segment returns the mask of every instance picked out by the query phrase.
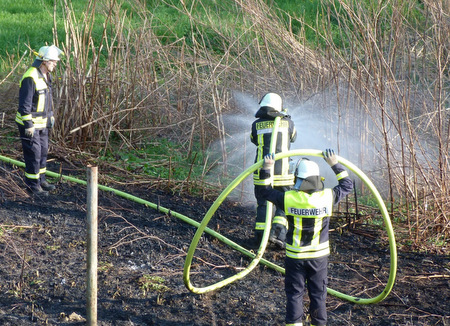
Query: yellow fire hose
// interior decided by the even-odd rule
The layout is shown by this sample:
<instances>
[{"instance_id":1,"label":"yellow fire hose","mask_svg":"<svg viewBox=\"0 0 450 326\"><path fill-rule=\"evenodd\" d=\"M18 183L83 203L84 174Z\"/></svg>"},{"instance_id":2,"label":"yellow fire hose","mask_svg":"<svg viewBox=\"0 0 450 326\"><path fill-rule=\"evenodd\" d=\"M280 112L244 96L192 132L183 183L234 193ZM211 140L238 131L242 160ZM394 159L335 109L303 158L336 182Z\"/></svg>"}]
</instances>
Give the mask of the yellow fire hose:
<instances>
[{"instance_id":1,"label":"yellow fire hose","mask_svg":"<svg viewBox=\"0 0 450 326\"><path fill-rule=\"evenodd\" d=\"M228 278L214 284L204 287L195 287L190 281L190 269L195 250L204 231L213 215L221 204L234 188L238 185L263 164L263 160L260 161L251 166L234 179L215 201L210 208L203 219L194 236L188 251L185 262L183 277L186 287L191 291L195 293L203 293L215 290L242 278L250 272L254 267L255 263L262 255L261 249L265 248L265 242L267 242L267 233L263 238L261 246L257 256L255 256L253 260L246 269ZM390 254L390 271L388 281L383 291L375 297L371 298L360 298L351 296L329 288L326 290L329 294L348 301L360 304L371 304L380 302L389 294L393 287L395 281L397 266L397 256L395 238L390 218L387 210L382 198L373 184L364 173L351 163L343 158L336 156L339 162L357 175L366 185L370 189L376 200L383 217L389 240ZM288 152L276 154L274 159L277 160L292 156L310 156L323 157L322 151L310 149L302 149L300 150L292 150ZM284 273L284 269L278 266L277 270ZM270 228L270 224L266 224L266 231Z\"/></svg>"}]
</instances>

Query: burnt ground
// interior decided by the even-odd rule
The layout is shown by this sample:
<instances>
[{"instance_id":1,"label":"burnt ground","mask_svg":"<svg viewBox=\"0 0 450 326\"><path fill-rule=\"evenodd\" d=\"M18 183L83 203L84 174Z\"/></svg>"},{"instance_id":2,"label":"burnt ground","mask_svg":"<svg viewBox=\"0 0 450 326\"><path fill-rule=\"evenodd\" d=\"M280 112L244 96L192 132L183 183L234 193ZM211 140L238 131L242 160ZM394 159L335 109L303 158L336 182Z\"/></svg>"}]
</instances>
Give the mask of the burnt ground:
<instances>
[{"instance_id":1,"label":"burnt ground","mask_svg":"<svg viewBox=\"0 0 450 326\"><path fill-rule=\"evenodd\" d=\"M199 295L189 292L183 282L183 270L186 254L196 229L178 218L108 192L99 191L98 278L98 325L110 326L115 325L284 325L285 294L283 274L260 264L245 278L213 292ZM31 198L21 190L20 170L0 163L1 188L0 206L0 325L86 325L86 186L65 181L58 182L58 188L47 199ZM329 325L450 325L450 260L448 255L432 253L416 253L404 249L398 251L398 268L396 282L392 291L387 298L378 304L359 305L328 295ZM382 229L362 224L351 230L344 228L331 233L332 249L329 270L329 287L344 293L363 298L376 296L383 290L388 278L390 262L387 238ZM207 286L235 274L248 264L250 259L209 235L204 235L195 254L191 271L191 278L195 286ZM221 206L208 226L249 250L253 225L254 207L226 201ZM213 202L197 198L164 192L148 185L131 185L120 189L200 222ZM284 253L270 246L264 254L265 259L282 266ZM333 228L344 225L346 220L335 218ZM305 298L306 310L309 301Z\"/></svg>"}]
</instances>

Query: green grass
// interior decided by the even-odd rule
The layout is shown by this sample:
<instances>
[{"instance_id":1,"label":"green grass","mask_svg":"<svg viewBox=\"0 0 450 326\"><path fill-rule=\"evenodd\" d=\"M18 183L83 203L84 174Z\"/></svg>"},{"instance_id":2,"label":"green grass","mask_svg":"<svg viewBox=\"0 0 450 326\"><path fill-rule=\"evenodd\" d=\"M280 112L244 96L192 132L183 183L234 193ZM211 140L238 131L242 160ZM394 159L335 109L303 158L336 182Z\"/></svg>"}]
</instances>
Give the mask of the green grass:
<instances>
[{"instance_id":1,"label":"green grass","mask_svg":"<svg viewBox=\"0 0 450 326\"><path fill-rule=\"evenodd\" d=\"M183 37L189 46L195 42L205 41L207 47L214 53L223 54L226 48L225 39L233 40L237 37L243 39L243 43L250 42L255 36L252 31L248 30L250 23L244 14L238 10L234 1L227 0L219 1L201 1L185 0L186 6L195 20L202 24L196 24L192 33L191 19L184 12L183 6L179 0L148 0L144 3L151 14L152 29L162 42L167 44L176 41ZM17 58L22 55L29 46L36 51L43 45L54 43L53 29L54 0L40 0L36 1L28 0L19 1L13 0L0 0L0 70L0 76L10 67L5 62L7 57L13 55ZM318 27L319 33L324 34L326 29L332 36L334 44L347 49L350 41L342 32L342 28L332 13L330 20L324 16L328 8L333 9L331 3L321 0L266 0L273 8L287 28L291 28L296 35L303 31L310 46L326 47L326 43L320 38L314 28ZM150 19L148 12L139 9L129 1L119 2L122 13L127 15L127 25L132 28L141 26L144 19ZM103 26L107 4L97 0L96 5L96 13L92 33L95 40L99 41L103 32ZM420 22L423 18L421 13L422 5L418 2L413 9L404 7L400 8L404 17L410 18L414 25L420 26ZM61 43L65 40L64 22L62 2L58 1L56 6L57 38ZM389 33L392 4L387 4L379 16L380 24L385 33ZM86 10L89 0L72 0L70 3L80 22ZM349 1L353 5L357 4L367 9L367 13L377 12L379 5L370 0L355 2ZM317 24L317 20L328 23L327 25ZM217 35L216 30L227 38ZM112 32L112 28L108 28L107 32ZM288 14L295 19L290 20Z\"/></svg>"},{"instance_id":2,"label":"green grass","mask_svg":"<svg viewBox=\"0 0 450 326\"><path fill-rule=\"evenodd\" d=\"M192 166L192 171L191 178L197 178L202 176L203 169L202 160L203 158L199 151L188 157L188 152L178 144L163 139L159 141L140 145L138 148L130 149L109 151L105 156L100 157L100 160L113 163L130 172L134 172L150 176L148 177L156 178L184 180L188 178Z\"/></svg>"},{"instance_id":3,"label":"green grass","mask_svg":"<svg viewBox=\"0 0 450 326\"><path fill-rule=\"evenodd\" d=\"M16 144L18 135L19 135L17 130L13 130L6 132L3 134L2 141L2 145L5 146L14 146L12 145Z\"/></svg>"},{"instance_id":4,"label":"green grass","mask_svg":"<svg viewBox=\"0 0 450 326\"><path fill-rule=\"evenodd\" d=\"M152 292L156 292L161 293L166 292L170 290L170 288L163 284L167 281L163 278L158 276L154 276L146 274L144 275L138 279L138 283L139 287L143 292L144 296L147 293Z\"/></svg>"},{"instance_id":5,"label":"green grass","mask_svg":"<svg viewBox=\"0 0 450 326\"><path fill-rule=\"evenodd\" d=\"M292 21L292 29L295 34L299 33L302 28L305 28L306 39L313 40L316 38L315 31L307 27L302 25L298 20L302 20L308 25L312 26L316 25L317 16L321 17L321 3L324 1L318 0L299 1L295 0L275 0L279 9L287 13L295 19L299 19ZM288 16L285 14L280 15L285 19L286 23L288 22Z\"/></svg>"},{"instance_id":6,"label":"green grass","mask_svg":"<svg viewBox=\"0 0 450 326\"><path fill-rule=\"evenodd\" d=\"M0 54L2 58L8 55L22 55L28 46L37 51L43 44L52 44L54 40L53 29L53 13L54 9L53 0L42 0L38 1L26 0L21 1L5 0L0 0ZM221 39L212 29L220 29L221 33L228 35L232 39L236 36L244 37L249 25L243 15L238 13L234 1L225 1L220 2L202 1L184 1L189 9L193 5L192 16L205 24L196 24L196 30L194 34L199 38L195 41L201 41L201 35L209 48L214 52L222 52L224 47ZM152 28L164 43L170 43L185 36L187 42L192 44L191 22L188 16L180 13L182 6L179 0L168 1L169 5L159 0L146 1L148 10L153 14ZM277 1L279 6L284 10L296 16L303 15L307 22L314 25L317 10L320 0L313 0L304 2L288 1ZM128 2L124 2L121 6L122 11L127 14L130 26L140 26L144 17L148 18L145 12L141 12ZM94 38L100 39L103 30L104 14L105 7L97 3L96 7L97 11L93 32ZM56 11L57 15L57 37L62 43L65 39L64 22L62 3L57 1ZM71 4L80 21L88 3L88 0L71 0ZM247 38L251 40L251 35Z\"/></svg>"},{"instance_id":7,"label":"green grass","mask_svg":"<svg viewBox=\"0 0 450 326\"><path fill-rule=\"evenodd\" d=\"M30 47L33 51L38 51L41 46L54 43L57 38L61 42L65 42L64 13L62 1L58 1L55 8L53 0L41 0L37 1L27 0L16 1L10 0L0 0L0 57L4 60L7 55L21 55ZM96 13L93 26L92 33L95 39L100 40L103 32L103 25L105 21L105 17L104 13L108 8L101 6L102 2L97 1L96 6ZM89 0L68 0L69 3L75 14L76 20L81 24L89 3ZM131 10L127 2L123 4L124 12ZM56 11L56 32L54 35L54 11Z\"/></svg>"},{"instance_id":8,"label":"green grass","mask_svg":"<svg viewBox=\"0 0 450 326\"><path fill-rule=\"evenodd\" d=\"M58 1L56 6L57 18L56 33L54 34L54 0L40 0L36 1L28 0L0 0L0 76L6 75L15 61L27 51L27 56L24 65L28 66L35 56L29 49L37 52L41 46L48 44L54 44L56 39L65 41L64 20L62 13L62 2ZM72 5L79 18L83 15L88 0L74 0L69 1ZM101 22L103 17L99 16L95 29L99 36L102 29Z\"/></svg>"},{"instance_id":9,"label":"green grass","mask_svg":"<svg viewBox=\"0 0 450 326\"><path fill-rule=\"evenodd\" d=\"M23 53L26 48L25 44L29 44L33 49L37 49L44 44L53 42L53 22L54 0L24 0L20 1L12 0L0 0L0 55ZM191 12L193 17L203 22L205 26L196 26L214 51L223 48L221 43L216 44L217 38L215 33L211 32L211 24L225 33L232 33L238 36L246 29L245 18L236 11L236 4L232 1L227 0L219 1L201 1L185 0L186 6ZM321 0L266 0L280 16L288 27L289 20L286 13L293 17L292 26L294 33L299 33L303 28L308 41L312 44L320 44L315 31L305 25L316 26L317 19L321 20L326 12L326 6L332 8L331 4ZM168 43L182 37L191 37L191 23L188 16L180 13L183 7L179 0L147 0L145 4L154 17L152 23L155 33ZM132 26L139 26L143 18L149 16L144 12L140 12L131 2L124 1L120 3L122 12L126 12ZM94 35L100 38L106 5L97 0L96 5L97 13L95 18ZM420 12L424 5L418 1L415 8L401 8L403 16L414 21L419 21L423 18ZM62 2L58 1L56 5L58 37L62 42L65 38ZM73 0L69 2L80 20L87 7L88 0ZM343 42L339 24L332 15L329 28L337 44ZM379 5L370 0L356 2L363 7L367 8L367 12L377 12ZM392 10L392 4L387 4L380 17L384 29L389 29L389 21L383 21L383 15L390 17ZM296 18L305 22L303 26Z\"/></svg>"},{"instance_id":10,"label":"green grass","mask_svg":"<svg viewBox=\"0 0 450 326\"><path fill-rule=\"evenodd\" d=\"M53 21L52 14L41 7L34 5L31 0L22 2L5 0L7 3L2 5L0 11L0 42L2 55L16 53L22 53L28 48L23 44L27 44L36 49L45 43L52 43L53 39L52 26ZM27 8L35 8L30 10Z\"/></svg>"},{"instance_id":11,"label":"green grass","mask_svg":"<svg viewBox=\"0 0 450 326\"><path fill-rule=\"evenodd\" d=\"M329 1L317 0L307 0L303 1L291 0L274 0L279 9L285 12L295 19L290 24L295 35L304 29L304 33L309 46L325 48L329 45L317 36L317 31L321 34L329 33L335 45L342 49L349 47L351 41L344 32L343 29L336 17L337 13L345 21L350 22L348 15L344 11L338 2L334 0L334 5L332 5L333 0ZM424 5L422 1L412 2L414 7L408 7L409 1L395 3L372 1L374 0L347 0L346 3L353 8L363 8L354 10L358 13L363 12L363 16L372 24L376 23L379 29L378 34L390 35L391 27L394 8L399 11L401 15L410 26L419 30L423 29L426 25L424 22L426 18L423 13L424 9ZM280 17L284 18L287 28L289 19L286 14L280 13ZM327 15L328 8L331 13L329 19ZM349 28L355 27L350 23ZM298 21L304 21L303 25ZM321 24L326 21L325 25Z\"/></svg>"}]
</instances>

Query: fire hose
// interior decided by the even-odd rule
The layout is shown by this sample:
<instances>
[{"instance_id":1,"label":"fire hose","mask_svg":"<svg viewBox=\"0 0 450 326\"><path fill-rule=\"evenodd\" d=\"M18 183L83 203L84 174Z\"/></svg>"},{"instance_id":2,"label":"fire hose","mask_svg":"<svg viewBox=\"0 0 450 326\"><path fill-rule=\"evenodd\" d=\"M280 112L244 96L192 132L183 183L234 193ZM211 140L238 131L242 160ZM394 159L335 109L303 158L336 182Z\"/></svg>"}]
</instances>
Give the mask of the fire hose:
<instances>
[{"instance_id":1,"label":"fire hose","mask_svg":"<svg viewBox=\"0 0 450 326\"><path fill-rule=\"evenodd\" d=\"M215 231L207 227L208 222L221 204L236 186L257 169L263 165L262 159L245 170L228 185L214 202L200 223L188 217L156 204L143 199L113 188L101 185L97 186L101 190L111 192L126 199L131 200L175 217L197 228L196 232L188 250L184 266L183 279L188 289L195 293L204 293L210 291L216 290L224 286L244 277L259 263L284 274L284 268L262 258L268 239L268 234L267 229L270 228L270 223L266 223L266 227L260 248L257 255ZM201 288L194 287L190 281L190 269L193 257L198 244L203 232L211 235L226 244L232 248L253 259L247 268L231 277L209 286ZM337 156L338 161L358 176L366 185L370 189L376 200L379 208L383 216L385 227L388 235L390 252L390 267L389 278L383 291L378 295L372 298L359 298L328 288L327 292L332 295L348 301L360 304L372 304L377 303L386 298L392 289L395 281L397 266L397 256L395 238L390 218L388 212L381 196L373 184L361 170L351 163L343 158ZM276 160L292 156L313 156L322 157L322 152L318 150L308 149L294 150L274 155ZM86 185L86 181L73 177L64 175L47 170L46 175L76 183ZM25 163L0 155L0 160L15 166L25 167Z\"/></svg>"},{"instance_id":2,"label":"fire hose","mask_svg":"<svg viewBox=\"0 0 450 326\"><path fill-rule=\"evenodd\" d=\"M186 257L183 276L185 284L189 290L195 293L203 293L218 289L239 279L247 275L252 268L258 264L258 259L263 255L259 252L254 256L252 261L247 268L232 276L217 283L204 287L196 287L191 284L189 276L190 268L194 253L202 234L211 218L221 204L234 188L242 182L249 175L262 166L264 160L261 160L244 171L230 183L212 205L204 217L193 238ZM388 296L393 287L395 281L397 266L397 256L395 238L390 218L387 209L381 196L373 184L361 170L351 163L343 158L337 156L338 162L345 166L359 177L366 185L370 189L376 200L383 217L389 241L390 253L390 269L389 278L383 291L375 297L371 298L359 298L328 288L327 292L332 295L348 301L360 304L369 304L378 303ZM322 151L310 149L301 149L299 150L293 150L275 155L275 160L293 156L310 156L323 157ZM260 249L264 248L268 239L264 235ZM276 270L280 271L284 274L284 268L277 266ZM271 226L266 225L266 230Z\"/></svg>"}]
</instances>

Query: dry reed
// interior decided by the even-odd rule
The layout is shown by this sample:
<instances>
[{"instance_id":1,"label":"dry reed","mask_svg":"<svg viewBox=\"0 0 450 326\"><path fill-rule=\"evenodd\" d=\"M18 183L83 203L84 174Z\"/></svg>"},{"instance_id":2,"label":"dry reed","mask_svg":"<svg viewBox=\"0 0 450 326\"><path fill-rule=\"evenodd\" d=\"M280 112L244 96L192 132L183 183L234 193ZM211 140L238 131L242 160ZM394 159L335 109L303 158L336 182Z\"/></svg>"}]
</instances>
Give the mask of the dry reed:
<instances>
[{"instance_id":1,"label":"dry reed","mask_svg":"<svg viewBox=\"0 0 450 326\"><path fill-rule=\"evenodd\" d=\"M209 170L208 164L227 164L227 137L222 116L235 109L232 103L232 91L238 91L260 95L271 89L290 99L303 102L318 94L323 94L317 110L338 127L335 131L322 131L340 150L348 146L346 130L357 130L358 146L349 150L361 152L359 165L376 162L378 169L369 175L386 186L386 196L392 215L407 221L410 238L418 244L426 240L442 244L447 243L450 232L449 144L450 140L448 99L449 17L442 1L424 0L423 17L428 18L425 22L407 18L409 12L416 10L416 0L375 2L370 9L357 0L324 1L315 26L309 26L299 17L289 17L305 28L315 29L319 41L328 45L323 49L308 47L303 28L295 35L291 27L281 23L279 16L261 0L228 0L233 4L238 25L218 25L215 13L204 8L204 15L199 17L187 6L177 7L179 15L188 17L191 28L189 35L179 37L169 29L167 34L173 42L163 41L154 31L156 17L138 0L130 2L143 19L139 27L131 27L119 3L110 1L100 9L97 1L90 1L81 20L76 19L69 1L65 0L65 41L54 40L68 53L57 88L58 123L55 136L60 145L103 152L111 149L111 142L120 140L123 145L131 148L142 142L165 138L178 141L190 154L196 141L205 152L211 143L220 140L222 158L205 161L205 171ZM101 39L92 37L96 11L102 12L106 18ZM330 32L332 24L339 24L342 44L336 45ZM216 51L211 51L212 41Z\"/></svg>"}]
</instances>

